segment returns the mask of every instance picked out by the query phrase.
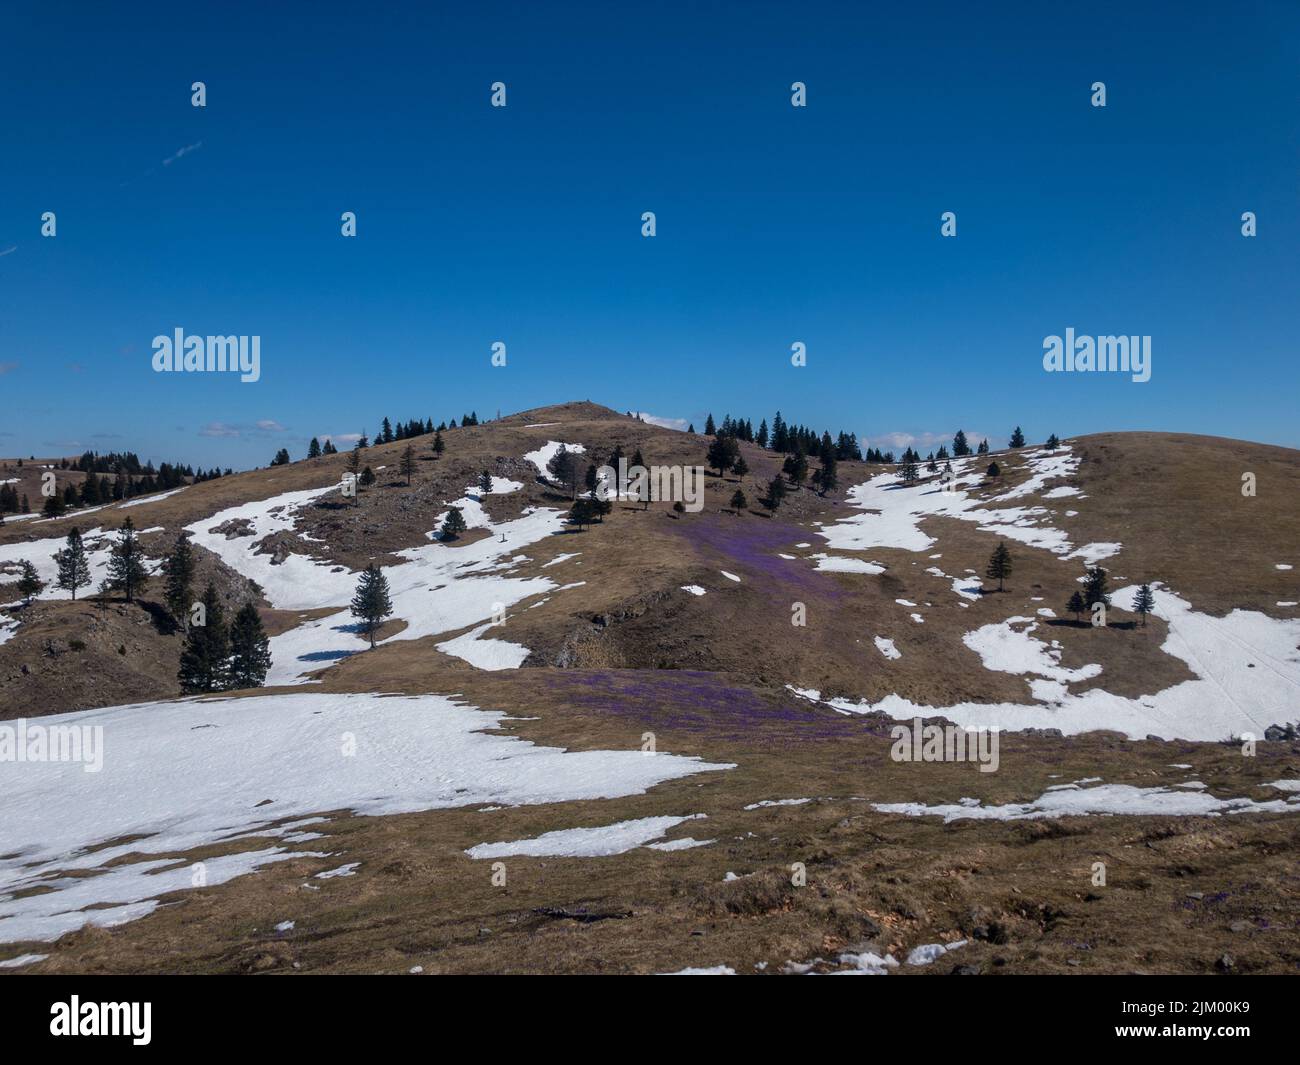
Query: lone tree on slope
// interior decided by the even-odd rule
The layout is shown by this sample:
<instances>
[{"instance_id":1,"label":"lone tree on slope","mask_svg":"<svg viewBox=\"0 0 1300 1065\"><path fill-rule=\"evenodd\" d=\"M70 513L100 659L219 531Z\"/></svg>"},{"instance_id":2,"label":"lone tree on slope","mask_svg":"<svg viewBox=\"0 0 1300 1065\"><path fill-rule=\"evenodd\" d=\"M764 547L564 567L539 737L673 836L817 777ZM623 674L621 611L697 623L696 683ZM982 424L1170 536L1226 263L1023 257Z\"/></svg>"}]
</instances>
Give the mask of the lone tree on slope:
<instances>
[{"instance_id":1,"label":"lone tree on slope","mask_svg":"<svg viewBox=\"0 0 1300 1065\"><path fill-rule=\"evenodd\" d=\"M492 493L493 487L493 481L489 471L484 470L481 474L478 481L478 487L482 495L485 496Z\"/></svg>"},{"instance_id":2,"label":"lone tree on slope","mask_svg":"<svg viewBox=\"0 0 1300 1065\"><path fill-rule=\"evenodd\" d=\"M731 498L731 506L736 509L737 513L748 508L748 501L742 489L738 488L733 494Z\"/></svg>"},{"instance_id":3,"label":"lone tree on slope","mask_svg":"<svg viewBox=\"0 0 1300 1065\"><path fill-rule=\"evenodd\" d=\"M990 558L986 571L986 576L991 579L995 579L999 581L998 592L1004 591L1004 579L1013 572L1013 560L1004 542L1000 542Z\"/></svg>"},{"instance_id":4,"label":"lone tree on slope","mask_svg":"<svg viewBox=\"0 0 1300 1065\"><path fill-rule=\"evenodd\" d=\"M108 567L109 580L112 588L122 590L128 603L132 601L134 594L147 579L148 575L143 562L143 555L135 535L135 529L132 519L128 517L119 531L119 537L111 552Z\"/></svg>"},{"instance_id":5,"label":"lone tree on slope","mask_svg":"<svg viewBox=\"0 0 1300 1065\"><path fill-rule=\"evenodd\" d=\"M580 533L584 527L592 524L596 517L596 509L592 500L585 498L581 498L574 501L568 516L568 521L577 527Z\"/></svg>"},{"instance_id":6,"label":"lone tree on slope","mask_svg":"<svg viewBox=\"0 0 1300 1065\"><path fill-rule=\"evenodd\" d=\"M351 602L351 614L361 620L369 639L371 649L375 646L375 630L381 622L393 613L388 584L381 571L372 562L361 575L356 592Z\"/></svg>"},{"instance_id":7,"label":"lone tree on slope","mask_svg":"<svg viewBox=\"0 0 1300 1065\"><path fill-rule=\"evenodd\" d=\"M1081 616L1087 609L1087 605L1083 594L1076 589L1071 596L1066 607L1067 611L1075 615L1076 623L1081 622Z\"/></svg>"},{"instance_id":8,"label":"lone tree on slope","mask_svg":"<svg viewBox=\"0 0 1300 1065\"><path fill-rule=\"evenodd\" d=\"M401 454L400 465L400 469L406 480L406 486L410 487L412 476L415 470L415 459L413 447L408 444Z\"/></svg>"},{"instance_id":9,"label":"lone tree on slope","mask_svg":"<svg viewBox=\"0 0 1300 1065\"><path fill-rule=\"evenodd\" d=\"M466 531L467 526L460 507L451 506L440 529L441 536L447 540L455 540L459 534Z\"/></svg>"},{"instance_id":10,"label":"lone tree on slope","mask_svg":"<svg viewBox=\"0 0 1300 1065\"><path fill-rule=\"evenodd\" d=\"M1146 627L1146 616L1154 609L1154 597L1150 584L1144 583L1138 590L1135 597L1133 609L1142 617L1142 626Z\"/></svg>"},{"instance_id":11,"label":"lone tree on slope","mask_svg":"<svg viewBox=\"0 0 1300 1065\"><path fill-rule=\"evenodd\" d=\"M230 656L228 668L228 686L236 689L262 687L272 661L267 637L259 614L252 602L246 602L236 614L230 629Z\"/></svg>"},{"instance_id":12,"label":"lone tree on slope","mask_svg":"<svg viewBox=\"0 0 1300 1065\"><path fill-rule=\"evenodd\" d=\"M18 591L29 606L34 597L38 595L45 587L45 582L41 580L35 567L29 560L20 560L20 575L18 583Z\"/></svg>"},{"instance_id":13,"label":"lone tree on slope","mask_svg":"<svg viewBox=\"0 0 1300 1065\"><path fill-rule=\"evenodd\" d=\"M57 584L60 589L70 592L75 602L77 588L88 586L91 582L90 570L86 552L78 529L74 526L67 535L65 548L55 553L53 557L57 567Z\"/></svg>"},{"instance_id":14,"label":"lone tree on slope","mask_svg":"<svg viewBox=\"0 0 1300 1065\"><path fill-rule=\"evenodd\" d=\"M714 437L708 448L706 460L708 465L718 470L718 476L722 477L726 469L734 465L739 456L739 450L735 440L729 436L719 435Z\"/></svg>"},{"instance_id":15,"label":"lone tree on slope","mask_svg":"<svg viewBox=\"0 0 1300 1065\"><path fill-rule=\"evenodd\" d=\"M1020 427L1016 426L1010 438L1009 445L1012 448L1021 448L1025 446L1025 437Z\"/></svg>"}]
</instances>

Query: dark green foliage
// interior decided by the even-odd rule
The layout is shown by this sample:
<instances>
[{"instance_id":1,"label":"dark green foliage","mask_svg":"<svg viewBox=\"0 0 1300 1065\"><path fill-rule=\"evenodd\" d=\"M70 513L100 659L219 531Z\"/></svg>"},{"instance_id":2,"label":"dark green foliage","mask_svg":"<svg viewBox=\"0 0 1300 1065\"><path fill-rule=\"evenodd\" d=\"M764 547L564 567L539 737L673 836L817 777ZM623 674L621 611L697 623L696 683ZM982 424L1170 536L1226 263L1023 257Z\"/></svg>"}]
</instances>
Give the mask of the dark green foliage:
<instances>
[{"instance_id":1,"label":"dark green foliage","mask_svg":"<svg viewBox=\"0 0 1300 1065\"><path fill-rule=\"evenodd\" d=\"M224 618L224 611L214 586L209 582L202 599L203 609L197 623L189 626L181 656L178 677L183 692L190 694L224 690L228 685L229 640Z\"/></svg>"},{"instance_id":2,"label":"dark green foliage","mask_svg":"<svg viewBox=\"0 0 1300 1065\"><path fill-rule=\"evenodd\" d=\"M228 668L228 686L235 689L262 687L272 661L267 637L257 609L251 602L246 602L236 614L230 629L230 658Z\"/></svg>"},{"instance_id":3,"label":"dark green foliage","mask_svg":"<svg viewBox=\"0 0 1300 1065\"><path fill-rule=\"evenodd\" d=\"M377 626L393 612L387 581L381 571L372 562L361 575L356 592L351 603L351 613L360 620L369 638L371 649L375 643L374 633Z\"/></svg>"}]
</instances>

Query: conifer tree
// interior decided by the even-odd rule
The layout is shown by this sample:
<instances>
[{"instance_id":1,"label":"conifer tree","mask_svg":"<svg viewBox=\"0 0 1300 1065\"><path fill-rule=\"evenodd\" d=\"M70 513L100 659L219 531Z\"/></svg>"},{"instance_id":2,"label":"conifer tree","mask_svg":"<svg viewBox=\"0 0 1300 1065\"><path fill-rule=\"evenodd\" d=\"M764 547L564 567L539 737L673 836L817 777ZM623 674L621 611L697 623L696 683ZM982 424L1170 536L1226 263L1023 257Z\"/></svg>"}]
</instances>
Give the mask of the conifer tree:
<instances>
[{"instance_id":1,"label":"conifer tree","mask_svg":"<svg viewBox=\"0 0 1300 1065\"><path fill-rule=\"evenodd\" d=\"M1146 627L1146 616L1154 609L1154 597L1150 584L1144 583L1138 590L1135 596L1133 610L1142 617L1142 626Z\"/></svg>"},{"instance_id":2,"label":"conifer tree","mask_svg":"<svg viewBox=\"0 0 1300 1065\"><path fill-rule=\"evenodd\" d=\"M309 444L307 455L308 460L320 457L322 453L321 446L317 438L313 437Z\"/></svg>"},{"instance_id":3,"label":"conifer tree","mask_svg":"<svg viewBox=\"0 0 1300 1065\"><path fill-rule=\"evenodd\" d=\"M35 567L30 561L24 559L19 561L20 571L19 581L17 586L20 596L30 605L31 600L37 596L46 586L44 581L40 579L38 572Z\"/></svg>"},{"instance_id":4,"label":"conifer tree","mask_svg":"<svg viewBox=\"0 0 1300 1065\"><path fill-rule=\"evenodd\" d=\"M230 629L230 650L228 687L238 689L262 687L272 660L269 648L269 641L257 610L251 601L245 603L236 614Z\"/></svg>"},{"instance_id":5,"label":"conifer tree","mask_svg":"<svg viewBox=\"0 0 1300 1065\"><path fill-rule=\"evenodd\" d=\"M359 505L362 446L359 440L349 454L347 460L347 470L351 480L352 493L354 500L354 505Z\"/></svg>"},{"instance_id":6,"label":"conifer tree","mask_svg":"<svg viewBox=\"0 0 1300 1065\"><path fill-rule=\"evenodd\" d=\"M993 462L988 465L986 473L988 478L993 479L999 477L1001 473L1000 466L995 462Z\"/></svg>"},{"instance_id":7,"label":"conifer tree","mask_svg":"<svg viewBox=\"0 0 1300 1065\"><path fill-rule=\"evenodd\" d=\"M337 448L331 439L327 438L323 446L322 451L322 455L330 455L337 454Z\"/></svg>"},{"instance_id":8,"label":"conifer tree","mask_svg":"<svg viewBox=\"0 0 1300 1065\"><path fill-rule=\"evenodd\" d=\"M717 469L720 478L726 469L734 465L739 453L737 445L733 437L723 435L714 435L709 447L706 458L708 465Z\"/></svg>"},{"instance_id":9,"label":"conifer tree","mask_svg":"<svg viewBox=\"0 0 1300 1065\"><path fill-rule=\"evenodd\" d=\"M440 529L441 536L446 540L455 540L460 533L465 531L467 527L460 507L451 506Z\"/></svg>"},{"instance_id":10,"label":"conifer tree","mask_svg":"<svg viewBox=\"0 0 1300 1065\"><path fill-rule=\"evenodd\" d=\"M108 564L108 575L111 588L123 590L127 603L132 602L134 594L147 579L148 575L144 565L144 557L135 534L135 528L131 518L127 516L119 532L118 540L112 547Z\"/></svg>"},{"instance_id":11,"label":"conifer tree","mask_svg":"<svg viewBox=\"0 0 1300 1065\"><path fill-rule=\"evenodd\" d=\"M731 506L736 509L738 513L748 507L748 501L742 489L738 488L731 497Z\"/></svg>"},{"instance_id":12,"label":"conifer tree","mask_svg":"<svg viewBox=\"0 0 1300 1065\"><path fill-rule=\"evenodd\" d=\"M977 449L977 454L984 455L989 453L989 447L987 439L983 439Z\"/></svg>"},{"instance_id":13,"label":"conifer tree","mask_svg":"<svg viewBox=\"0 0 1300 1065\"><path fill-rule=\"evenodd\" d=\"M998 592L1004 591L1004 579L1012 574L1013 566L1013 560L1004 542L1000 542L990 558L986 571L986 576L991 579L995 579L999 581Z\"/></svg>"},{"instance_id":14,"label":"conifer tree","mask_svg":"<svg viewBox=\"0 0 1300 1065\"><path fill-rule=\"evenodd\" d=\"M480 493L485 496L491 493L493 488L493 481L489 471L484 470L481 474L478 481L478 485Z\"/></svg>"},{"instance_id":15,"label":"conifer tree","mask_svg":"<svg viewBox=\"0 0 1300 1065\"><path fill-rule=\"evenodd\" d=\"M961 457L968 456L971 452L966 436L963 431L959 429L954 437L952 453L954 457Z\"/></svg>"},{"instance_id":16,"label":"conifer tree","mask_svg":"<svg viewBox=\"0 0 1300 1065\"><path fill-rule=\"evenodd\" d=\"M742 478L749 472L749 468L742 454L738 454L736 459L731 468L733 473Z\"/></svg>"},{"instance_id":17,"label":"conifer tree","mask_svg":"<svg viewBox=\"0 0 1300 1065\"><path fill-rule=\"evenodd\" d=\"M774 512L778 509L786 494L786 484L779 475L772 478L768 486L766 495L761 501L766 508Z\"/></svg>"},{"instance_id":18,"label":"conifer tree","mask_svg":"<svg viewBox=\"0 0 1300 1065\"><path fill-rule=\"evenodd\" d=\"M78 588L88 586L91 582L89 563L83 542L78 529L74 526L67 535L64 549L55 552L53 557L57 567L57 584L60 589L70 592L74 602Z\"/></svg>"},{"instance_id":19,"label":"conifer tree","mask_svg":"<svg viewBox=\"0 0 1300 1065\"><path fill-rule=\"evenodd\" d=\"M224 690L228 684L229 639L222 604L213 584L209 583L203 595L200 623L189 626L181 655L178 677L183 692L191 694Z\"/></svg>"},{"instance_id":20,"label":"conifer tree","mask_svg":"<svg viewBox=\"0 0 1300 1065\"><path fill-rule=\"evenodd\" d=\"M1108 593L1108 576L1105 570L1096 565L1085 572L1084 593L1086 609L1091 610L1095 604L1100 603L1106 606L1110 606L1110 597Z\"/></svg>"},{"instance_id":21,"label":"conifer tree","mask_svg":"<svg viewBox=\"0 0 1300 1065\"><path fill-rule=\"evenodd\" d=\"M66 510L66 504L63 495L57 493L46 497L43 507L43 514L48 518L54 518L62 516Z\"/></svg>"},{"instance_id":22,"label":"conifer tree","mask_svg":"<svg viewBox=\"0 0 1300 1065\"><path fill-rule=\"evenodd\" d=\"M360 479L360 484L364 487L370 487L375 483L376 477L371 467L367 464L362 471Z\"/></svg>"},{"instance_id":23,"label":"conifer tree","mask_svg":"<svg viewBox=\"0 0 1300 1065\"><path fill-rule=\"evenodd\" d=\"M716 434L716 426L712 415L710 412L707 416L704 431L704 435L713 436Z\"/></svg>"},{"instance_id":24,"label":"conifer tree","mask_svg":"<svg viewBox=\"0 0 1300 1065\"><path fill-rule=\"evenodd\" d=\"M436 430L434 435L434 439L432 443L431 448L436 458L440 457L444 451L446 446L440 430Z\"/></svg>"},{"instance_id":25,"label":"conifer tree","mask_svg":"<svg viewBox=\"0 0 1300 1065\"><path fill-rule=\"evenodd\" d=\"M413 446L408 444L404 449L401 455L400 462L400 469L406 480L406 486L410 486L413 473L415 469L415 458Z\"/></svg>"},{"instance_id":26,"label":"conifer tree","mask_svg":"<svg viewBox=\"0 0 1300 1065\"><path fill-rule=\"evenodd\" d=\"M568 515L568 520L571 524L576 525L580 533L585 526L592 524L596 517L596 513L593 501L584 497L575 500Z\"/></svg>"},{"instance_id":27,"label":"conifer tree","mask_svg":"<svg viewBox=\"0 0 1300 1065\"><path fill-rule=\"evenodd\" d=\"M393 429L388 418L384 417L381 424L381 431L377 438L377 443L391 443L394 439Z\"/></svg>"},{"instance_id":28,"label":"conifer tree","mask_svg":"<svg viewBox=\"0 0 1300 1065\"><path fill-rule=\"evenodd\" d=\"M1012 448L1021 448L1025 446L1025 438L1020 427L1016 426L1010 438L1009 445Z\"/></svg>"},{"instance_id":29,"label":"conifer tree","mask_svg":"<svg viewBox=\"0 0 1300 1065\"><path fill-rule=\"evenodd\" d=\"M360 577L356 592L351 603L351 614L361 620L369 639L371 648L375 645L374 633L377 626L393 613L388 584L381 570L371 563Z\"/></svg>"},{"instance_id":30,"label":"conifer tree","mask_svg":"<svg viewBox=\"0 0 1300 1065\"><path fill-rule=\"evenodd\" d=\"M1052 433L1048 438L1046 444L1047 448L1054 450L1059 446L1060 441L1056 434Z\"/></svg>"},{"instance_id":31,"label":"conifer tree","mask_svg":"<svg viewBox=\"0 0 1300 1065\"><path fill-rule=\"evenodd\" d=\"M185 624L188 612L193 601L192 582L195 574L196 564L192 547L186 534L182 532L177 538L172 552L163 563L165 578L165 600L169 613L178 624Z\"/></svg>"},{"instance_id":32,"label":"conifer tree","mask_svg":"<svg viewBox=\"0 0 1300 1065\"><path fill-rule=\"evenodd\" d=\"M1079 590L1075 590L1072 594L1066 607L1067 611L1074 614L1077 622L1081 621L1081 616L1087 609L1087 605L1084 596Z\"/></svg>"},{"instance_id":33,"label":"conifer tree","mask_svg":"<svg viewBox=\"0 0 1300 1065\"><path fill-rule=\"evenodd\" d=\"M562 443L547 464L547 471L561 487L572 487L575 499L577 494L577 462L573 453L569 452Z\"/></svg>"}]
</instances>

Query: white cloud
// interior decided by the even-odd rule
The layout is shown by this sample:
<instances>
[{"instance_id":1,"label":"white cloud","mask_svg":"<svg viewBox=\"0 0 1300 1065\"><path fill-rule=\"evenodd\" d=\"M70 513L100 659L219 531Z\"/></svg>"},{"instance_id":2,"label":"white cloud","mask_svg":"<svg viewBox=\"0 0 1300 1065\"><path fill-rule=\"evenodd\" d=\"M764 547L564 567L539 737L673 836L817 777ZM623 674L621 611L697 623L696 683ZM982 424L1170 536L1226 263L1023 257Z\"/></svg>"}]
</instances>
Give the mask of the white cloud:
<instances>
[{"instance_id":1,"label":"white cloud","mask_svg":"<svg viewBox=\"0 0 1300 1065\"><path fill-rule=\"evenodd\" d=\"M256 427L260 430L268 432L282 432L286 431L285 427L277 421L272 419L263 419L256 422Z\"/></svg>"},{"instance_id":2,"label":"white cloud","mask_svg":"<svg viewBox=\"0 0 1300 1065\"><path fill-rule=\"evenodd\" d=\"M237 437L241 435L241 431L237 428L218 421L214 421L203 427L199 431L199 436L212 437Z\"/></svg>"},{"instance_id":3,"label":"white cloud","mask_svg":"<svg viewBox=\"0 0 1300 1065\"><path fill-rule=\"evenodd\" d=\"M665 428L681 431L685 431L689 423L685 418L672 418L653 415L645 412L634 412L635 416L649 424Z\"/></svg>"},{"instance_id":4,"label":"white cloud","mask_svg":"<svg viewBox=\"0 0 1300 1065\"><path fill-rule=\"evenodd\" d=\"M951 449L956 430L949 432L919 431L914 433L902 431L896 431L865 437L865 444L885 450L901 451L910 446L922 453L937 449L941 444ZM977 431L966 430L966 436L969 444L973 450L984 439L989 439L991 448L1000 447L998 440Z\"/></svg>"}]
</instances>

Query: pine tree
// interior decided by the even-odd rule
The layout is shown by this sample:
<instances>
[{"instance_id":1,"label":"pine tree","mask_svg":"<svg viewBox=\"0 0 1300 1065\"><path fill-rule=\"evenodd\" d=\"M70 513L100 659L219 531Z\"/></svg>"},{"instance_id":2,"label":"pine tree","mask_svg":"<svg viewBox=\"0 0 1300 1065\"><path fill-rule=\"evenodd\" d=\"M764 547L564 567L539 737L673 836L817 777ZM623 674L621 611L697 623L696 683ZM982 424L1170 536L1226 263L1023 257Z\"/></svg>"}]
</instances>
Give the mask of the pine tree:
<instances>
[{"instance_id":1,"label":"pine tree","mask_svg":"<svg viewBox=\"0 0 1300 1065\"><path fill-rule=\"evenodd\" d=\"M29 560L19 560L20 574L17 587L20 595L28 604L46 587L45 582L41 580L35 567Z\"/></svg>"},{"instance_id":2,"label":"pine tree","mask_svg":"<svg viewBox=\"0 0 1300 1065\"><path fill-rule=\"evenodd\" d=\"M959 429L954 437L952 453L954 457L961 457L968 456L971 452L966 436L963 431Z\"/></svg>"},{"instance_id":3,"label":"pine tree","mask_svg":"<svg viewBox=\"0 0 1300 1065\"><path fill-rule=\"evenodd\" d=\"M376 475L368 464L362 471L360 479L361 486L366 487L372 486L376 480Z\"/></svg>"},{"instance_id":4,"label":"pine tree","mask_svg":"<svg viewBox=\"0 0 1300 1065\"><path fill-rule=\"evenodd\" d=\"M749 472L749 468L742 454L738 454L736 459L731 468L733 473L742 478Z\"/></svg>"},{"instance_id":5,"label":"pine tree","mask_svg":"<svg viewBox=\"0 0 1300 1065\"><path fill-rule=\"evenodd\" d=\"M275 466L286 465L290 463L290 456L287 448L281 448L276 453L270 465Z\"/></svg>"},{"instance_id":6,"label":"pine tree","mask_svg":"<svg viewBox=\"0 0 1300 1065\"><path fill-rule=\"evenodd\" d=\"M713 436L716 434L716 426L712 415L710 412L707 416L704 431L704 435Z\"/></svg>"},{"instance_id":7,"label":"pine tree","mask_svg":"<svg viewBox=\"0 0 1300 1065\"><path fill-rule=\"evenodd\" d=\"M772 478L769 483L766 495L761 501L766 508L774 512L778 509L786 494L786 486L784 481L779 475Z\"/></svg>"},{"instance_id":8,"label":"pine tree","mask_svg":"<svg viewBox=\"0 0 1300 1065\"><path fill-rule=\"evenodd\" d=\"M393 442L394 436L391 424L388 418L384 417L381 424L381 431L377 438L377 443L389 443Z\"/></svg>"},{"instance_id":9,"label":"pine tree","mask_svg":"<svg viewBox=\"0 0 1300 1065\"><path fill-rule=\"evenodd\" d=\"M327 438L322 449L322 455L332 455L337 454L337 448L331 439Z\"/></svg>"},{"instance_id":10,"label":"pine tree","mask_svg":"<svg viewBox=\"0 0 1300 1065\"><path fill-rule=\"evenodd\" d=\"M1012 573L1013 567L1013 560L1004 542L1000 542L990 558L986 571L986 576L991 579L995 579L999 581L998 592L1004 591L1004 579Z\"/></svg>"},{"instance_id":11,"label":"pine tree","mask_svg":"<svg viewBox=\"0 0 1300 1065\"><path fill-rule=\"evenodd\" d=\"M361 575L351 606L351 614L360 619L369 637L371 649L375 644L374 632L377 626L393 613L388 584L381 571L372 562Z\"/></svg>"},{"instance_id":12,"label":"pine tree","mask_svg":"<svg viewBox=\"0 0 1300 1065\"><path fill-rule=\"evenodd\" d=\"M592 524L596 516L593 501L584 497L574 501L568 516L568 520L571 524L576 525L581 533L585 526Z\"/></svg>"},{"instance_id":13,"label":"pine tree","mask_svg":"<svg viewBox=\"0 0 1300 1065\"><path fill-rule=\"evenodd\" d=\"M1135 596L1133 610L1142 617L1142 626L1146 627L1146 615L1154 609L1154 597L1150 584L1144 583L1138 590Z\"/></svg>"},{"instance_id":14,"label":"pine tree","mask_svg":"<svg viewBox=\"0 0 1300 1065\"><path fill-rule=\"evenodd\" d=\"M67 535L65 548L56 552L53 557L57 567L57 584L60 589L70 592L74 602L77 589L91 584L90 569L84 545L78 529L74 526Z\"/></svg>"},{"instance_id":15,"label":"pine tree","mask_svg":"<svg viewBox=\"0 0 1300 1065\"><path fill-rule=\"evenodd\" d=\"M441 434L441 430L437 430L434 435L434 439L432 443L431 448L436 458L440 457L444 451L446 446Z\"/></svg>"},{"instance_id":16,"label":"pine tree","mask_svg":"<svg viewBox=\"0 0 1300 1065\"><path fill-rule=\"evenodd\" d=\"M987 469L986 473L988 478L993 479L999 477L1001 472L999 465L995 462L991 462Z\"/></svg>"},{"instance_id":17,"label":"pine tree","mask_svg":"<svg viewBox=\"0 0 1300 1065\"><path fill-rule=\"evenodd\" d=\"M577 462L573 453L569 452L562 443L547 464L547 471L561 487L572 487L576 499L577 491Z\"/></svg>"},{"instance_id":18,"label":"pine tree","mask_svg":"<svg viewBox=\"0 0 1300 1065\"><path fill-rule=\"evenodd\" d=\"M362 444L359 440L347 457L347 469L351 479L352 494L354 499L354 505L359 505Z\"/></svg>"},{"instance_id":19,"label":"pine tree","mask_svg":"<svg viewBox=\"0 0 1300 1065\"><path fill-rule=\"evenodd\" d=\"M108 575L111 587L122 590L128 603L132 601L135 593L146 580L148 575L144 565L143 554L136 538L133 520L128 516L119 531L118 541L112 547L108 564Z\"/></svg>"},{"instance_id":20,"label":"pine tree","mask_svg":"<svg viewBox=\"0 0 1300 1065\"><path fill-rule=\"evenodd\" d=\"M404 449L401 455L400 464L400 469L406 480L406 485L410 487L412 476L415 470L415 460L414 449L409 443Z\"/></svg>"},{"instance_id":21,"label":"pine tree","mask_svg":"<svg viewBox=\"0 0 1300 1065\"><path fill-rule=\"evenodd\" d=\"M720 478L726 469L734 465L739 453L737 445L733 437L723 435L715 435L709 446L706 458L708 465L717 469Z\"/></svg>"},{"instance_id":22,"label":"pine tree","mask_svg":"<svg viewBox=\"0 0 1300 1065\"><path fill-rule=\"evenodd\" d=\"M744 510L748 507L748 501L742 489L738 488L731 497L731 506L737 510L737 512Z\"/></svg>"},{"instance_id":23,"label":"pine tree","mask_svg":"<svg viewBox=\"0 0 1300 1065\"><path fill-rule=\"evenodd\" d=\"M202 599L203 611L198 624L189 626L181 655L178 677L183 692L191 694L224 690L228 684L229 639L225 624L223 607L213 584L209 582Z\"/></svg>"},{"instance_id":24,"label":"pine tree","mask_svg":"<svg viewBox=\"0 0 1300 1065\"><path fill-rule=\"evenodd\" d=\"M62 516L66 510L66 504L63 496L57 492L54 494L46 497L43 507L43 514L48 518L54 518Z\"/></svg>"},{"instance_id":25,"label":"pine tree","mask_svg":"<svg viewBox=\"0 0 1300 1065\"><path fill-rule=\"evenodd\" d=\"M1056 434L1052 433L1048 438L1046 444L1047 448L1054 450L1059 446L1060 441Z\"/></svg>"},{"instance_id":26,"label":"pine tree","mask_svg":"<svg viewBox=\"0 0 1300 1065\"><path fill-rule=\"evenodd\" d=\"M818 484L822 495L834 490L838 484L837 463L834 453L829 451L823 455L818 476Z\"/></svg>"},{"instance_id":27,"label":"pine tree","mask_svg":"<svg viewBox=\"0 0 1300 1065\"><path fill-rule=\"evenodd\" d=\"M1090 610L1099 602L1106 606L1110 606L1110 597L1108 593L1108 576L1105 570L1100 567L1094 567L1086 570L1084 586L1084 594L1086 609Z\"/></svg>"},{"instance_id":28,"label":"pine tree","mask_svg":"<svg viewBox=\"0 0 1300 1065\"><path fill-rule=\"evenodd\" d=\"M1012 448L1021 448L1025 446L1025 438L1020 427L1016 426L1010 438L1009 445Z\"/></svg>"},{"instance_id":29,"label":"pine tree","mask_svg":"<svg viewBox=\"0 0 1300 1065\"><path fill-rule=\"evenodd\" d=\"M984 455L989 453L989 447L987 439L983 439L977 449L977 454Z\"/></svg>"},{"instance_id":30,"label":"pine tree","mask_svg":"<svg viewBox=\"0 0 1300 1065\"><path fill-rule=\"evenodd\" d=\"M309 444L307 455L308 460L320 457L322 453L321 446L317 438L313 437Z\"/></svg>"},{"instance_id":31,"label":"pine tree","mask_svg":"<svg viewBox=\"0 0 1300 1065\"><path fill-rule=\"evenodd\" d=\"M903 462L899 468L900 475L904 483L909 485L917 483L919 479L919 472L917 462L909 460Z\"/></svg>"},{"instance_id":32,"label":"pine tree","mask_svg":"<svg viewBox=\"0 0 1300 1065\"><path fill-rule=\"evenodd\" d=\"M485 470L481 474L478 481L478 486L480 493L484 496L491 494L493 487L493 481L489 472Z\"/></svg>"},{"instance_id":33,"label":"pine tree","mask_svg":"<svg viewBox=\"0 0 1300 1065\"><path fill-rule=\"evenodd\" d=\"M1081 619L1081 615L1087 610L1087 604L1083 595L1080 591L1075 590L1071 596L1066 607L1067 611L1074 614L1078 623Z\"/></svg>"},{"instance_id":34,"label":"pine tree","mask_svg":"<svg viewBox=\"0 0 1300 1065\"><path fill-rule=\"evenodd\" d=\"M272 660L267 637L259 614L252 602L246 602L236 614L230 629L229 687L237 689L263 687Z\"/></svg>"},{"instance_id":35,"label":"pine tree","mask_svg":"<svg viewBox=\"0 0 1300 1065\"><path fill-rule=\"evenodd\" d=\"M162 565L165 576L165 600L169 613L178 624L185 624L188 611L193 601L192 583L196 567L193 550L186 534L182 532L177 538L172 552Z\"/></svg>"},{"instance_id":36,"label":"pine tree","mask_svg":"<svg viewBox=\"0 0 1300 1065\"><path fill-rule=\"evenodd\" d=\"M467 528L461 508L452 505L449 510L441 527L441 536L446 540L453 540Z\"/></svg>"}]
</instances>

